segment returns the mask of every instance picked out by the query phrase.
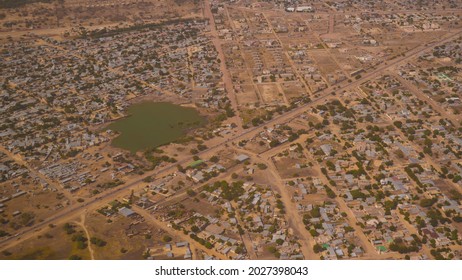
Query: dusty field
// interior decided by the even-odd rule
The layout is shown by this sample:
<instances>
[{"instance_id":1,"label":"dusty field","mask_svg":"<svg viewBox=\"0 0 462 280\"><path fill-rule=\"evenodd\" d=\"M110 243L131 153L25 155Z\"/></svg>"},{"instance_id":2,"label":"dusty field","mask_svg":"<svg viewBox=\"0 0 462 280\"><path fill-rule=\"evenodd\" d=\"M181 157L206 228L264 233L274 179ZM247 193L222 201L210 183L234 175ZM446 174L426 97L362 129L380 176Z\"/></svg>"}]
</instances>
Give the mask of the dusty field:
<instances>
[{"instance_id":1,"label":"dusty field","mask_svg":"<svg viewBox=\"0 0 462 280\"><path fill-rule=\"evenodd\" d=\"M109 218L112 222L108 223L109 219L98 213L92 213L86 217L86 225L89 232L90 236L100 238L107 242L107 245L103 247L99 247L92 245L95 255L95 259L140 259L146 248L152 246L162 238L163 232L150 226L143 222L139 223L133 219L120 216Z\"/></svg>"},{"instance_id":2,"label":"dusty field","mask_svg":"<svg viewBox=\"0 0 462 280\"><path fill-rule=\"evenodd\" d=\"M270 105L279 104L283 104L284 100L282 94L279 90L277 86L272 84L266 84L264 85L258 85L258 87L261 93L263 100L266 104L272 104Z\"/></svg>"},{"instance_id":3,"label":"dusty field","mask_svg":"<svg viewBox=\"0 0 462 280\"><path fill-rule=\"evenodd\" d=\"M238 69L234 69L230 70L230 72L233 78L233 82L238 82L241 84L251 84L252 82L252 77L248 75L246 69L244 68L239 68L242 67L244 65L244 61L242 66L240 64ZM231 57L227 57L227 61L230 60L231 60L235 57L233 56Z\"/></svg>"},{"instance_id":4,"label":"dusty field","mask_svg":"<svg viewBox=\"0 0 462 280\"><path fill-rule=\"evenodd\" d=\"M53 260L67 259L73 255L79 256L83 259L90 259L90 254L88 248L81 249L77 248L76 242L72 242L72 235L66 234L63 228L63 225L58 225L54 228L52 228L43 235L38 236L35 238L29 239L12 248L2 252L0 255L0 259L21 259L36 260L55 259ZM82 227L75 226L74 230L78 233L82 231Z\"/></svg>"},{"instance_id":5,"label":"dusty field","mask_svg":"<svg viewBox=\"0 0 462 280\"><path fill-rule=\"evenodd\" d=\"M64 35L70 31L72 27L79 25L90 27L101 27L121 23L128 24L132 23L165 20L176 18L195 17L200 16L201 12L200 7L194 0L159 1L155 0L146 0L141 2L134 0L121 1L111 0L103 3L77 0L66 0L63 4L49 3L37 3L29 4L13 9L0 9L0 14L5 15L4 17L0 17L0 31L5 31L10 33L4 33L0 32L0 37L13 36L19 35L22 32L41 32L45 31L48 34Z\"/></svg>"},{"instance_id":6,"label":"dusty field","mask_svg":"<svg viewBox=\"0 0 462 280\"><path fill-rule=\"evenodd\" d=\"M328 54L326 50L311 50L313 51L309 51L310 55L317 63L322 74L325 76L334 72L339 69L339 67L337 63L330 57L329 52Z\"/></svg>"},{"instance_id":7,"label":"dusty field","mask_svg":"<svg viewBox=\"0 0 462 280\"><path fill-rule=\"evenodd\" d=\"M296 168L296 164L304 165L308 163L307 159L304 158L300 159L294 159L286 157L281 158L275 157L273 161L282 179L287 179L295 177L302 177L313 176L314 173L309 166L301 168Z\"/></svg>"},{"instance_id":8,"label":"dusty field","mask_svg":"<svg viewBox=\"0 0 462 280\"><path fill-rule=\"evenodd\" d=\"M305 95L305 89L302 88L303 85L299 82L288 82L286 83L282 83L280 84L283 90L285 95L289 101L290 102L291 100Z\"/></svg>"},{"instance_id":9,"label":"dusty field","mask_svg":"<svg viewBox=\"0 0 462 280\"><path fill-rule=\"evenodd\" d=\"M259 100L258 96L252 85L246 85L242 86L242 88L244 90L236 93L237 100L239 105L244 106L246 106L257 103Z\"/></svg>"},{"instance_id":10,"label":"dusty field","mask_svg":"<svg viewBox=\"0 0 462 280\"><path fill-rule=\"evenodd\" d=\"M256 153L262 153L268 150L269 148L268 144L267 142L262 140L263 145L259 145L261 144L258 142L248 142L245 147L247 149Z\"/></svg>"}]
</instances>

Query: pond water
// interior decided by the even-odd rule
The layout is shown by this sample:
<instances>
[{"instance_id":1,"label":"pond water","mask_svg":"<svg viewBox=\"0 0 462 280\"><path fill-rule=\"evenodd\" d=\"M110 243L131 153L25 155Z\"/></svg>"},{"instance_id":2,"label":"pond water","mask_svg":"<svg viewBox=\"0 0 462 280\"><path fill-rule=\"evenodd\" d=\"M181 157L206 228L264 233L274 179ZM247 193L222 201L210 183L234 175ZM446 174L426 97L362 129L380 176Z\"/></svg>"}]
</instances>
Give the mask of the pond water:
<instances>
[{"instance_id":1,"label":"pond water","mask_svg":"<svg viewBox=\"0 0 462 280\"><path fill-rule=\"evenodd\" d=\"M127 117L117 120L106 128L122 133L111 142L113 146L136 152L144 149L157 147L174 141L186 134L188 130L199 127L205 123L205 118L202 117L197 110L169 103L142 102L129 107Z\"/></svg>"}]
</instances>

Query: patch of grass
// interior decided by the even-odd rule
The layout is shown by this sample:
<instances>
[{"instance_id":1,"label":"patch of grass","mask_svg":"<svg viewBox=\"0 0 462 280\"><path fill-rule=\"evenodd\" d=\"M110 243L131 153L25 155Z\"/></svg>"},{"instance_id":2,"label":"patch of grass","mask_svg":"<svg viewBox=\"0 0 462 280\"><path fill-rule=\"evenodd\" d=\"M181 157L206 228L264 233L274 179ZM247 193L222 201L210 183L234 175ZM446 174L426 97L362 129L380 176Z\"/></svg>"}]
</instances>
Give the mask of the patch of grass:
<instances>
[{"instance_id":1,"label":"patch of grass","mask_svg":"<svg viewBox=\"0 0 462 280\"><path fill-rule=\"evenodd\" d=\"M53 259L54 255L55 257L55 252L49 247L41 247L32 250L29 252L19 257L18 259L23 260L40 260Z\"/></svg>"}]
</instances>

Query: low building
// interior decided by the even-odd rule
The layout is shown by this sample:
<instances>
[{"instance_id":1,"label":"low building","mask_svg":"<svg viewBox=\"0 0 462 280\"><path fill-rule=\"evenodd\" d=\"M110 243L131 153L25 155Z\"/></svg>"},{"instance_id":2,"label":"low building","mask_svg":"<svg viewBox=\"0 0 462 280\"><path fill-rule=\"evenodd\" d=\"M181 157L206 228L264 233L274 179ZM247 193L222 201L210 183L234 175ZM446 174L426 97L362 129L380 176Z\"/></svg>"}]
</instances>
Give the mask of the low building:
<instances>
[{"instance_id":1,"label":"low building","mask_svg":"<svg viewBox=\"0 0 462 280\"><path fill-rule=\"evenodd\" d=\"M235 159L240 162L243 162L249 159L249 156L248 156L244 154L241 154L237 156L236 155Z\"/></svg>"},{"instance_id":2,"label":"low building","mask_svg":"<svg viewBox=\"0 0 462 280\"><path fill-rule=\"evenodd\" d=\"M125 217L130 217L136 214L134 211L126 207L123 207L118 210L119 214L123 215Z\"/></svg>"}]
</instances>

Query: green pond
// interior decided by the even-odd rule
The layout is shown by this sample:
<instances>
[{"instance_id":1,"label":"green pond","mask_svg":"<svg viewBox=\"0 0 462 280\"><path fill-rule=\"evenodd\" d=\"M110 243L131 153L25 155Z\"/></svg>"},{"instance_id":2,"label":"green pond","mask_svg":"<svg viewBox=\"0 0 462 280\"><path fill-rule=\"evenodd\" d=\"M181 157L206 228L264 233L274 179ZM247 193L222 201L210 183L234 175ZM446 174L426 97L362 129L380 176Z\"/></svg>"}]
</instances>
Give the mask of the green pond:
<instances>
[{"instance_id":1,"label":"green pond","mask_svg":"<svg viewBox=\"0 0 462 280\"><path fill-rule=\"evenodd\" d=\"M129 107L127 117L117 120L106 128L122 133L111 142L113 146L136 152L144 149L157 147L169 143L178 139L185 135L189 129L196 128L204 124L206 120L194 109L168 103L143 102Z\"/></svg>"}]
</instances>

